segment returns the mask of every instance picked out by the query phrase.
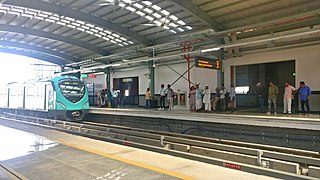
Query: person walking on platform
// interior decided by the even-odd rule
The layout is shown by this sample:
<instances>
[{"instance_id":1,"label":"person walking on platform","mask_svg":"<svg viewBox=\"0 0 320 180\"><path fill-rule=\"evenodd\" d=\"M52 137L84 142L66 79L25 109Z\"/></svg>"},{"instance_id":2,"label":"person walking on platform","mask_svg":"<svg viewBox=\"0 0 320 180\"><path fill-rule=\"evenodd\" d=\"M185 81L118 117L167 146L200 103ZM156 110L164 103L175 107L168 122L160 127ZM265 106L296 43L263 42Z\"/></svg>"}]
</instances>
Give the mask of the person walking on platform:
<instances>
[{"instance_id":1,"label":"person walking on platform","mask_svg":"<svg viewBox=\"0 0 320 180\"><path fill-rule=\"evenodd\" d=\"M227 98L226 100L227 96L226 98L227 94L227 92L225 87L224 86L223 84L220 89L220 98L219 102L220 100L221 110L224 111L226 110L227 103L226 105L227 102Z\"/></svg>"},{"instance_id":2,"label":"person walking on platform","mask_svg":"<svg viewBox=\"0 0 320 180\"><path fill-rule=\"evenodd\" d=\"M203 102L205 106L205 112L210 112L211 110L211 101L210 103L211 97L211 92L208 85L205 85L205 89L203 93L204 97L203 98Z\"/></svg>"},{"instance_id":3,"label":"person walking on platform","mask_svg":"<svg viewBox=\"0 0 320 180\"><path fill-rule=\"evenodd\" d=\"M284 108L283 113L285 114L289 113L287 114L291 114L292 99L293 93L295 90L296 89L292 86L290 84L287 80L285 83L284 103Z\"/></svg>"},{"instance_id":4,"label":"person walking on platform","mask_svg":"<svg viewBox=\"0 0 320 180\"><path fill-rule=\"evenodd\" d=\"M305 115L309 115L310 111L310 107L309 103L311 95L311 91L310 87L306 86L304 81L302 81L301 80L300 85L298 92L299 91L301 107L302 109L302 113ZM307 109L307 111L305 111L305 105Z\"/></svg>"},{"instance_id":5,"label":"person walking on platform","mask_svg":"<svg viewBox=\"0 0 320 180\"><path fill-rule=\"evenodd\" d=\"M150 88L147 88L147 90L145 94L145 107L146 109L150 109L151 105L150 106L151 93Z\"/></svg>"},{"instance_id":6,"label":"person walking on platform","mask_svg":"<svg viewBox=\"0 0 320 180\"><path fill-rule=\"evenodd\" d=\"M228 107L230 110L232 114L235 110L235 106L236 94L235 88L233 84L231 84L230 87L229 98Z\"/></svg>"},{"instance_id":7,"label":"person walking on platform","mask_svg":"<svg viewBox=\"0 0 320 180\"><path fill-rule=\"evenodd\" d=\"M196 88L193 86L192 86L189 91L189 99L190 111L195 111L196 109Z\"/></svg>"},{"instance_id":8,"label":"person walking on platform","mask_svg":"<svg viewBox=\"0 0 320 180\"><path fill-rule=\"evenodd\" d=\"M271 109L273 103L274 106L274 114L277 114L277 96L279 92L278 87L272 82L269 83L268 99L268 113L266 114L270 115L271 113Z\"/></svg>"},{"instance_id":9,"label":"person walking on platform","mask_svg":"<svg viewBox=\"0 0 320 180\"><path fill-rule=\"evenodd\" d=\"M171 90L171 85L169 84L168 83L166 92L168 105L168 110L171 111L173 110L173 106L174 92L172 88Z\"/></svg>"},{"instance_id":10,"label":"person walking on platform","mask_svg":"<svg viewBox=\"0 0 320 180\"><path fill-rule=\"evenodd\" d=\"M217 106L219 102L220 98L220 88L218 87L216 87L216 92L214 96L214 99L213 97L211 101L212 107L212 108L215 112L217 110Z\"/></svg>"},{"instance_id":11,"label":"person walking on platform","mask_svg":"<svg viewBox=\"0 0 320 180\"><path fill-rule=\"evenodd\" d=\"M160 95L160 106L159 110L164 110L165 102L166 91L164 87L164 84L161 84Z\"/></svg>"},{"instance_id":12,"label":"person walking on platform","mask_svg":"<svg viewBox=\"0 0 320 180\"><path fill-rule=\"evenodd\" d=\"M259 113L263 113L264 111L265 98L266 94L265 89L260 82L258 84L257 82L255 93L257 95L259 108Z\"/></svg>"},{"instance_id":13,"label":"person walking on platform","mask_svg":"<svg viewBox=\"0 0 320 180\"><path fill-rule=\"evenodd\" d=\"M196 111L200 111L202 109L203 103L202 99L203 91L204 90L200 89L200 84L196 84Z\"/></svg>"}]
</instances>

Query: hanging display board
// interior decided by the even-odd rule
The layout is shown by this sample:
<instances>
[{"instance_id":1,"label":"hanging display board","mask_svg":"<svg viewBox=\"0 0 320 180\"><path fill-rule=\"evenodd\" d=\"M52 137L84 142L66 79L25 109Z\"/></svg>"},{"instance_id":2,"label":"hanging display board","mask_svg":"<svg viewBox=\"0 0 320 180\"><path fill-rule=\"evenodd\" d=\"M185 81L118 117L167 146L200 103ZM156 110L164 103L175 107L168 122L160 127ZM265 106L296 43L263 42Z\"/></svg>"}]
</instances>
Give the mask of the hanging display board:
<instances>
[{"instance_id":1,"label":"hanging display board","mask_svg":"<svg viewBox=\"0 0 320 180\"><path fill-rule=\"evenodd\" d=\"M220 61L219 59L215 59L211 58L201 57L197 56L196 58L195 56L195 67L201 68L214 69L219 70L221 67Z\"/></svg>"}]
</instances>

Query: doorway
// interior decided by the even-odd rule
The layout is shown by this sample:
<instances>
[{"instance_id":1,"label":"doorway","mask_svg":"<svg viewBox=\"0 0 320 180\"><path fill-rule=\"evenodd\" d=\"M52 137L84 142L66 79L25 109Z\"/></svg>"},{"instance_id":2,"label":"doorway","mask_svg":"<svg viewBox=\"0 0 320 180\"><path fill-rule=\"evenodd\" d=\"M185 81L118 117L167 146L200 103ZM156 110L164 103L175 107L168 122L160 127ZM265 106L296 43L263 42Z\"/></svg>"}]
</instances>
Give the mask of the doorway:
<instances>
[{"instance_id":1,"label":"doorway","mask_svg":"<svg viewBox=\"0 0 320 180\"><path fill-rule=\"evenodd\" d=\"M284 93L284 83L287 81L295 87L295 60L289 60L287 61L278 62L259 64L246 65L236 66L236 87L244 88L249 90L247 94L247 92L237 95L237 106L257 106L255 95L251 94L252 90L256 88L256 85L259 81L267 89L269 85L269 82L274 82L278 86L279 90L279 95L277 99L277 104L283 107L283 99L282 97Z\"/></svg>"},{"instance_id":2,"label":"doorway","mask_svg":"<svg viewBox=\"0 0 320 180\"><path fill-rule=\"evenodd\" d=\"M120 90L119 96L120 98L120 106L133 105L138 105L139 103L139 78L137 77L128 77L124 78L117 78L113 79L113 89L116 90Z\"/></svg>"}]
</instances>

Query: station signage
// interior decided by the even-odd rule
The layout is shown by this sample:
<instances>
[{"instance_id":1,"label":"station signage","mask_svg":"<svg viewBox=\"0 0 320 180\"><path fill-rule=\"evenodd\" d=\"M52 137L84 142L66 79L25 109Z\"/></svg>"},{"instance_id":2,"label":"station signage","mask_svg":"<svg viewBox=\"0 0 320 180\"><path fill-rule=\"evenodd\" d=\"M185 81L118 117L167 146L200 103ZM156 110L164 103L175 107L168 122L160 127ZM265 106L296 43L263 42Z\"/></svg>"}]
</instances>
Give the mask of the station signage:
<instances>
[{"instance_id":1,"label":"station signage","mask_svg":"<svg viewBox=\"0 0 320 180\"><path fill-rule=\"evenodd\" d=\"M123 81L121 82L125 83L132 82L134 80L131 78L126 78L121 80Z\"/></svg>"},{"instance_id":2,"label":"station signage","mask_svg":"<svg viewBox=\"0 0 320 180\"><path fill-rule=\"evenodd\" d=\"M96 78L96 75L94 74L89 74L89 76L87 77L92 78Z\"/></svg>"},{"instance_id":3,"label":"station signage","mask_svg":"<svg viewBox=\"0 0 320 180\"><path fill-rule=\"evenodd\" d=\"M220 61L219 59L215 59L211 58L201 57L197 56L196 58L195 56L195 67L204 68L211 69L215 69L219 70L221 67Z\"/></svg>"},{"instance_id":4,"label":"station signage","mask_svg":"<svg viewBox=\"0 0 320 180\"><path fill-rule=\"evenodd\" d=\"M241 166L240 165L227 162L223 162L223 166L229 168L239 170L241 170Z\"/></svg>"},{"instance_id":5,"label":"station signage","mask_svg":"<svg viewBox=\"0 0 320 180\"><path fill-rule=\"evenodd\" d=\"M81 74L81 77L84 78L88 78L88 75L86 74Z\"/></svg>"}]
</instances>

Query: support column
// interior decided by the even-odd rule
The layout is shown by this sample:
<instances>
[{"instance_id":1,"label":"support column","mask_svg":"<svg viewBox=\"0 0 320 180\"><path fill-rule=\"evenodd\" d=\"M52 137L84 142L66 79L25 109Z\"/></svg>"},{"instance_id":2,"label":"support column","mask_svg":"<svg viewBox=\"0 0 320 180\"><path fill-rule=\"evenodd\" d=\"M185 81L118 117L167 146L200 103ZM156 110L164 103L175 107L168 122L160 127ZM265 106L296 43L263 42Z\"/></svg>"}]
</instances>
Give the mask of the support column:
<instances>
[{"instance_id":1,"label":"support column","mask_svg":"<svg viewBox=\"0 0 320 180\"><path fill-rule=\"evenodd\" d=\"M106 77L105 75L106 79L106 88L109 90L111 90L111 77L110 73L111 75L111 71L110 67L108 67L105 69L105 73Z\"/></svg>"},{"instance_id":2,"label":"support column","mask_svg":"<svg viewBox=\"0 0 320 180\"><path fill-rule=\"evenodd\" d=\"M217 53L217 57L220 61L220 69L218 73L218 85L220 85L224 84L225 87L229 86L225 84L224 75L224 60L223 62L224 58L224 49L220 49Z\"/></svg>"},{"instance_id":3,"label":"support column","mask_svg":"<svg viewBox=\"0 0 320 180\"><path fill-rule=\"evenodd\" d=\"M217 85L220 86L222 84L224 84L224 62L223 60L225 59L224 54L224 49L219 49L221 50L215 51L212 53L213 57L218 59L220 62L220 68L217 73ZM220 40L219 44L223 44L222 41L224 40Z\"/></svg>"},{"instance_id":4,"label":"support column","mask_svg":"<svg viewBox=\"0 0 320 180\"><path fill-rule=\"evenodd\" d=\"M154 61L149 61L148 67L149 71L149 86L152 96L156 95L155 94L155 72Z\"/></svg>"},{"instance_id":5,"label":"support column","mask_svg":"<svg viewBox=\"0 0 320 180\"><path fill-rule=\"evenodd\" d=\"M59 67L61 68L61 72L65 72L65 67L66 66L62 65Z\"/></svg>"},{"instance_id":6,"label":"support column","mask_svg":"<svg viewBox=\"0 0 320 180\"><path fill-rule=\"evenodd\" d=\"M191 76L190 78L191 74L190 72L191 66L190 61L191 57L190 54L188 54L186 55L185 53L184 57L187 61L188 67L187 66L188 72L188 90L190 89L191 85ZM182 51L183 49L183 53L184 53L188 52L192 50L190 43L191 42L186 42L179 44L183 47Z\"/></svg>"}]
</instances>

